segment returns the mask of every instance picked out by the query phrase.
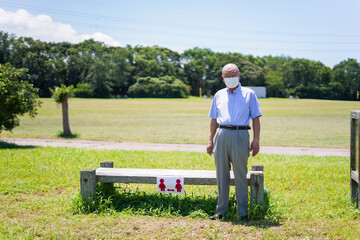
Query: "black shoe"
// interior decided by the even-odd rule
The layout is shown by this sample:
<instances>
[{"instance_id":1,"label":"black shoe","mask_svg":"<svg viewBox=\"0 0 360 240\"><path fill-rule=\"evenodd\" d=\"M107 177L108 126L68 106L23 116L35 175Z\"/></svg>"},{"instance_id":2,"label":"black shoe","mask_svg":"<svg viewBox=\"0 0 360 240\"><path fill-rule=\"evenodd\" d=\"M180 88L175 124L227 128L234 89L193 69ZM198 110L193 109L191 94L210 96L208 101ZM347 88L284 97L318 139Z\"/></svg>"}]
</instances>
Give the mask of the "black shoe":
<instances>
[{"instance_id":1,"label":"black shoe","mask_svg":"<svg viewBox=\"0 0 360 240\"><path fill-rule=\"evenodd\" d=\"M242 222L247 222L248 220L248 215L244 215L246 216L241 216L240 219Z\"/></svg>"},{"instance_id":2,"label":"black shoe","mask_svg":"<svg viewBox=\"0 0 360 240\"><path fill-rule=\"evenodd\" d=\"M223 218L223 215L219 214L216 214L212 216L211 215L210 220L214 220L219 219L219 220Z\"/></svg>"}]
</instances>

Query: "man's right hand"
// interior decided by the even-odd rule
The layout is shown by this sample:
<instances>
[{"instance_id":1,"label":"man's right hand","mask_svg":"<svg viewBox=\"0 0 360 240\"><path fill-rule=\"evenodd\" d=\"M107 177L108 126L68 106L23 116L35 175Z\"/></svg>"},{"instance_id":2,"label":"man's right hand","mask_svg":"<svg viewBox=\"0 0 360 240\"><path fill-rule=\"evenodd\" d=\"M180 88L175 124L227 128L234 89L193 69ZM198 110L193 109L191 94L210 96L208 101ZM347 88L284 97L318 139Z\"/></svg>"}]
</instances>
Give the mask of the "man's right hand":
<instances>
[{"instance_id":1,"label":"man's right hand","mask_svg":"<svg viewBox=\"0 0 360 240\"><path fill-rule=\"evenodd\" d=\"M207 152L210 156L213 154L213 141L209 141L207 147L206 146Z\"/></svg>"}]
</instances>

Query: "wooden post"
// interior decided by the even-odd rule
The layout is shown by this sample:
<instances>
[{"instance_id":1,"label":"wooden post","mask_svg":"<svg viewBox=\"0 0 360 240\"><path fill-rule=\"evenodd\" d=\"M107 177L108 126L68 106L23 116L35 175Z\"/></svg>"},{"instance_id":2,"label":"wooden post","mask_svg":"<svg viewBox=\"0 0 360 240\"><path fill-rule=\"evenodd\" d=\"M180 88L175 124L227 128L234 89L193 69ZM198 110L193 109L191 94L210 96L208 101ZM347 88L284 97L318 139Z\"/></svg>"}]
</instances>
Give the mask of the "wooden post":
<instances>
[{"instance_id":1,"label":"wooden post","mask_svg":"<svg viewBox=\"0 0 360 240\"><path fill-rule=\"evenodd\" d=\"M350 135L351 133L350 140L350 182L351 200L356 203L356 207L359 208L360 191L360 187L359 183L360 181L359 176L360 156L359 158L360 152L360 125L359 127L360 121L359 122L360 116L360 111L351 111L350 118Z\"/></svg>"},{"instance_id":2,"label":"wooden post","mask_svg":"<svg viewBox=\"0 0 360 240\"><path fill-rule=\"evenodd\" d=\"M80 192L83 199L92 201L93 200L95 195L96 181L96 170L84 170L80 172Z\"/></svg>"},{"instance_id":3,"label":"wooden post","mask_svg":"<svg viewBox=\"0 0 360 240\"><path fill-rule=\"evenodd\" d=\"M355 179L354 180L351 176L351 171L356 171L356 133L357 123L356 119L353 118L353 114L351 112L350 125L351 129L350 146L350 182L351 198L352 202L356 202L356 207L358 207L358 201L357 196L358 198L358 191L357 193L358 188L358 184Z\"/></svg>"},{"instance_id":4,"label":"wooden post","mask_svg":"<svg viewBox=\"0 0 360 240\"><path fill-rule=\"evenodd\" d=\"M102 187L103 190L105 194L113 195L115 192L114 184L112 183L101 183ZM114 162L110 161L105 161L100 163L100 167L105 168L113 168L114 166Z\"/></svg>"},{"instance_id":5,"label":"wooden post","mask_svg":"<svg viewBox=\"0 0 360 240\"><path fill-rule=\"evenodd\" d=\"M263 205L264 201L264 178L263 174L264 166L262 165L252 165L251 168L252 171L259 171L261 172L257 173L252 172L250 176L250 201L252 204L255 200L259 205Z\"/></svg>"},{"instance_id":6,"label":"wooden post","mask_svg":"<svg viewBox=\"0 0 360 240\"><path fill-rule=\"evenodd\" d=\"M251 204L256 203L260 205L263 205L264 203L264 177L263 172L257 171L259 172L251 172L250 179L250 202Z\"/></svg>"}]
</instances>

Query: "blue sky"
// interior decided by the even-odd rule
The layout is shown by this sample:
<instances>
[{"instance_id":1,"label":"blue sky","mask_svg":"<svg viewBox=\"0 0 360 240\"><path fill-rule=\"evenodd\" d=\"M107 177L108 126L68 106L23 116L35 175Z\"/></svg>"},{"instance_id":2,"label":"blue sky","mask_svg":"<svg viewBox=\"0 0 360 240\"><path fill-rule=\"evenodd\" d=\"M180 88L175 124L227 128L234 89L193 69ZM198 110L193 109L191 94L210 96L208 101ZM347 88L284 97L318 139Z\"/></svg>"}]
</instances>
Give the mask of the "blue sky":
<instances>
[{"instance_id":1,"label":"blue sky","mask_svg":"<svg viewBox=\"0 0 360 240\"><path fill-rule=\"evenodd\" d=\"M70 0L54 1L34 0L30 1L18 0L0 0L0 30L16 34L16 36L27 36L46 41L62 41L77 42L90 38L104 42L109 45L124 46L128 44L152 46L157 45L181 52L194 47L209 48L216 52L237 52L259 56L269 55L278 56L283 55L295 58L305 58L322 62L326 65L331 67L348 58L354 58L360 61L360 1L354 0L331 1L319 0L288 1L284 0L224 1L197 0L169 1L148 1L140 0L124 1L120 0L102 1Z\"/></svg>"}]
</instances>

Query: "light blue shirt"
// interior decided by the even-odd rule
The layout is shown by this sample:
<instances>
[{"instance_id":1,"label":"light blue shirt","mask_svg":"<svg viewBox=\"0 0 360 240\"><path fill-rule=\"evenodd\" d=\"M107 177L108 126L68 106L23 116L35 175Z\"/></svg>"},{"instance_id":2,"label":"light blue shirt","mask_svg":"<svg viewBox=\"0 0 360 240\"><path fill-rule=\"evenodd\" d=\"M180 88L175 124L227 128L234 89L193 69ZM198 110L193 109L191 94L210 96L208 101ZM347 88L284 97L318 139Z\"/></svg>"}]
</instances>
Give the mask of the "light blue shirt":
<instances>
[{"instance_id":1,"label":"light blue shirt","mask_svg":"<svg viewBox=\"0 0 360 240\"><path fill-rule=\"evenodd\" d=\"M249 125L250 119L253 119L262 115L259 103L255 93L252 89L244 87L240 86L233 91L233 94L226 88L220 90L215 94L209 114L209 117L216 119L218 124L223 125Z\"/></svg>"}]
</instances>

